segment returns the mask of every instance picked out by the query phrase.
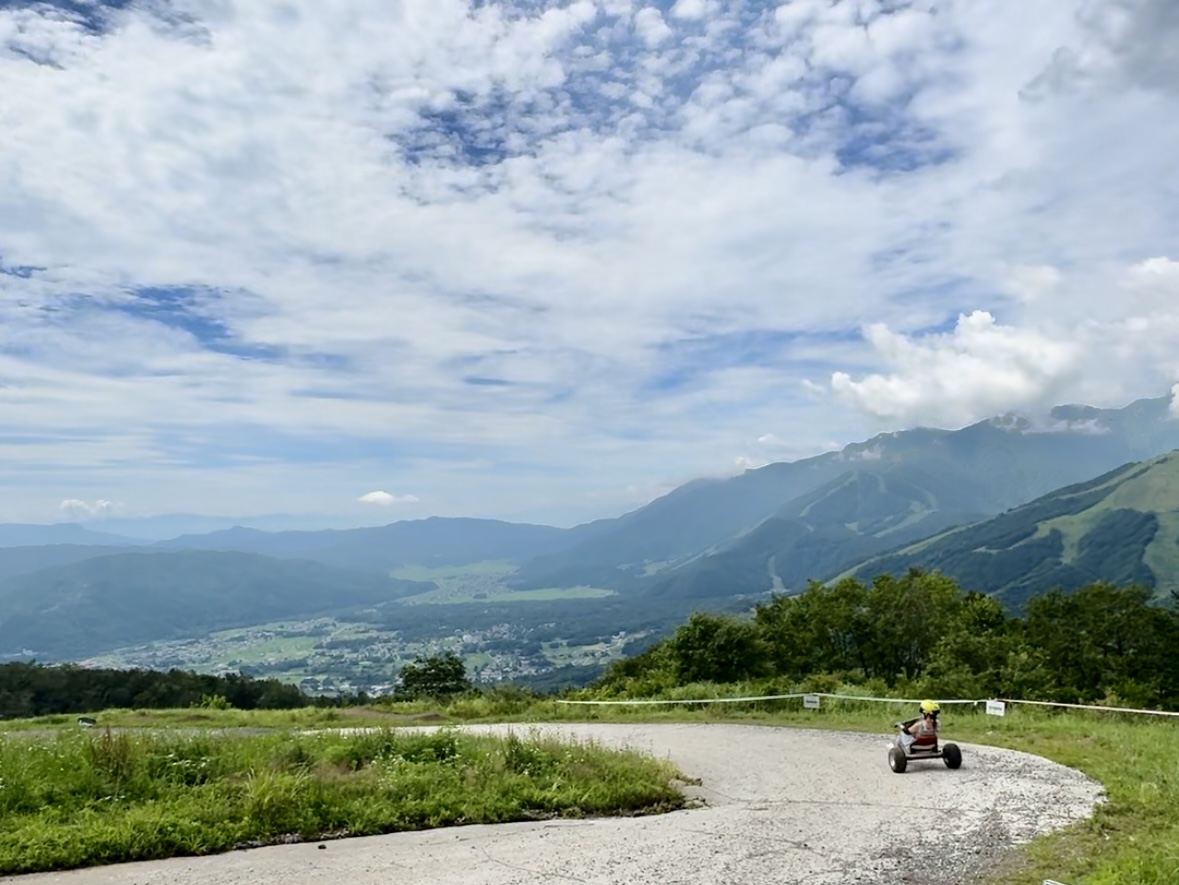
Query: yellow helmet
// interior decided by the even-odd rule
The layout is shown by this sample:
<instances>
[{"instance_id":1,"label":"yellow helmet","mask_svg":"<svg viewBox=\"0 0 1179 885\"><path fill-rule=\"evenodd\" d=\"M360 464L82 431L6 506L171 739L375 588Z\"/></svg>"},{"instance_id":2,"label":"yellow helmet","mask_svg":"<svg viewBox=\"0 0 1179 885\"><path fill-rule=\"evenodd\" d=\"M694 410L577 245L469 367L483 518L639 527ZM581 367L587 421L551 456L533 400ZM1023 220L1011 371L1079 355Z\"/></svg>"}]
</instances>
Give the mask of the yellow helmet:
<instances>
[{"instance_id":1,"label":"yellow helmet","mask_svg":"<svg viewBox=\"0 0 1179 885\"><path fill-rule=\"evenodd\" d=\"M920 705L920 710L922 714L937 714L940 710L940 706L936 701L930 700L923 700Z\"/></svg>"}]
</instances>

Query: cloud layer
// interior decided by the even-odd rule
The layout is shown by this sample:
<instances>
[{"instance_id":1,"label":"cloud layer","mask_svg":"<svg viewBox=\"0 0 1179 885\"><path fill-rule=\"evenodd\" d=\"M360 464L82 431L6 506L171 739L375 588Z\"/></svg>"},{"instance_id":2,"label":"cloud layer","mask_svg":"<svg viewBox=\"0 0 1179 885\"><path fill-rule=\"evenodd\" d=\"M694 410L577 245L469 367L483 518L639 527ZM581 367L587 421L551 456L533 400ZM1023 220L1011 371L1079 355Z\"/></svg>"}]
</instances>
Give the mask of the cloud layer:
<instances>
[{"instance_id":1,"label":"cloud layer","mask_svg":"<svg viewBox=\"0 0 1179 885\"><path fill-rule=\"evenodd\" d=\"M740 0L576 0L568 3L352 0L295 7L275 0L156 0L135 4L4 4L0 15L0 400L7 420L0 477L8 519L52 518L61 499L123 501L128 512L292 510L358 515L367 509L348 488L396 487L406 515L471 514L563 522L616 513L688 477L807 454L905 423L952 424L1071 399L1109 405L1166 391L1179 377L1179 103L1174 4L1166 0L797 0L777 6Z\"/></svg>"}]
</instances>

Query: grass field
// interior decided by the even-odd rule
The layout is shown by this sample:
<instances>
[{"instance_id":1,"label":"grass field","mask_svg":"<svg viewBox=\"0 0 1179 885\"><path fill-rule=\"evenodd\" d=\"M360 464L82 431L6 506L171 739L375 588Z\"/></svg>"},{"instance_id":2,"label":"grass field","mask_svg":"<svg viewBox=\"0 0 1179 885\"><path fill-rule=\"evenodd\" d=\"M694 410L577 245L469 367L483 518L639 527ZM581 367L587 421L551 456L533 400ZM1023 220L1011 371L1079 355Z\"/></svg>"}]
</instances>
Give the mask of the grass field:
<instances>
[{"instance_id":1,"label":"grass field","mask_svg":"<svg viewBox=\"0 0 1179 885\"><path fill-rule=\"evenodd\" d=\"M392 571L390 576L402 579L434 582L437 589L398 600L401 604L410 605L429 604L451 604L485 602L528 602L592 598L614 595L613 590L584 586L565 588L546 588L521 591L506 586L502 580L516 571L516 566L509 562L488 561L458 566L429 567L423 566L407 566Z\"/></svg>"},{"instance_id":2,"label":"grass field","mask_svg":"<svg viewBox=\"0 0 1179 885\"><path fill-rule=\"evenodd\" d=\"M516 590L500 586L495 587L463 586L440 586L437 590L405 598L399 601L402 605L447 604L486 602L527 602L550 601L562 599L577 599L600 598L616 594L611 590L586 586L566 588L543 588L528 590Z\"/></svg>"},{"instance_id":3,"label":"grass field","mask_svg":"<svg viewBox=\"0 0 1179 885\"><path fill-rule=\"evenodd\" d=\"M185 731L134 732L102 730L15 734L0 738L0 875L178 856L206 854L294 839L317 839L463 824L648 812L679 807L684 799L673 783L677 773L670 765L639 754L609 751L591 743L572 744L512 735L505 738L477 737L446 729L418 734L382 729L360 735L276 733L247 736Z\"/></svg>"},{"instance_id":4,"label":"grass field","mask_svg":"<svg viewBox=\"0 0 1179 885\"><path fill-rule=\"evenodd\" d=\"M514 573L517 569L516 565L508 561L491 560L461 565L438 566L412 565L400 567L390 572L391 577L408 580L421 581L454 580L479 577L501 578Z\"/></svg>"}]
</instances>

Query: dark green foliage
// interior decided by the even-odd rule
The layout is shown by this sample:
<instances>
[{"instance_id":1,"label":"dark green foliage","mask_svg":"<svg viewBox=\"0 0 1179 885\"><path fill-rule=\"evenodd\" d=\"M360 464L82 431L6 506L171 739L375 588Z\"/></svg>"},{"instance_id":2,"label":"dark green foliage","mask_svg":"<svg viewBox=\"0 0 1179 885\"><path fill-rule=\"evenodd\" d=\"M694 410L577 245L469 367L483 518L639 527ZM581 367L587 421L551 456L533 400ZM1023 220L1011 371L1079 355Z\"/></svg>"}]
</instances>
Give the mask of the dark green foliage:
<instances>
[{"instance_id":1,"label":"dark green foliage","mask_svg":"<svg viewBox=\"0 0 1179 885\"><path fill-rule=\"evenodd\" d=\"M922 674L931 651L951 623L960 604L956 586L942 575L911 572L900 579L882 576L870 588L855 580L844 580L829 588L816 582L798 597L779 596L757 608L755 618L779 675L799 680L813 673L858 671L868 678L880 678L892 685L899 678L914 678Z\"/></svg>"},{"instance_id":2,"label":"dark green foliage","mask_svg":"<svg viewBox=\"0 0 1179 885\"><path fill-rule=\"evenodd\" d=\"M413 662L404 666L401 671L398 695L410 698L440 698L462 693L470 690L472 686L461 658L451 652L440 655L415 658Z\"/></svg>"},{"instance_id":3,"label":"dark green foliage","mask_svg":"<svg viewBox=\"0 0 1179 885\"><path fill-rule=\"evenodd\" d=\"M962 697L992 697L1009 694L1022 697L1028 693L1021 687L1017 688L1004 680L1004 672L1018 643L1015 624L1009 620L1000 602L992 597L974 591L963 596L942 634L928 656L927 672L931 681L940 687L940 693Z\"/></svg>"},{"instance_id":4,"label":"dark green foliage","mask_svg":"<svg viewBox=\"0 0 1179 885\"><path fill-rule=\"evenodd\" d=\"M764 672L766 660L765 650L754 624L727 617L696 613L669 638L667 646L673 670L678 680L685 683L706 681L723 683L734 682L760 675Z\"/></svg>"},{"instance_id":5,"label":"dark green foliage","mask_svg":"<svg viewBox=\"0 0 1179 885\"><path fill-rule=\"evenodd\" d=\"M1147 703L1179 701L1179 657L1174 654L1179 645L1179 614L1150 604L1151 590L1140 586L1121 589L1106 583L1093 583L1070 594L1058 590L1029 600L1024 628L1027 646L1040 651L1049 670L1059 677L1061 699L1088 703L1112 692L1128 702Z\"/></svg>"},{"instance_id":6,"label":"dark green foliage","mask_svg":"<svg viewBox=\"0 0 1179 885\"><path fill-rule=\"evenodd\" d=\"M653 693L697 681L730 682L766 675L804 684L848 679L944 697L1012 697L1031 700L1129 703L1167 709L1179 708L1179 608L1153 603L1150 588L1091 583L1071 592L1056 590L1028 600L1026 617L1011 616L998 599L978 592L963 593L952 580L941 574L911 570L899 578L879 576L870 586L851 578L829 586L814 582L798 596L778 595L755 607L752 623L698 613L669 638L634 657L614 663L597 685L604 692ZM1140 521L1115 517L1140 539L1150 534Z\"/></svg>"},{"instance_id":7,"label":"dark green foliage","mask_svg":"<svg viewBox=\"0 0 1179 885\"><path fill-rule=\"evenodd\" d=\"M864 651L863 656L871 675L890 683L897 678L913 679L921 675L928 664L933 648L958 616L961 603L959 590L953 582L941 575L911 571L898 580L886 575L876 579L867 595L867 614L872 627L869 646Z\"/></svg>"},{"instance_id":8,"label":"dark green foliage","mask_svg":"<svg viewBox=\"0 0 1179 885\"><path fill-rule=\"evenodd\" d=\"M258 680L234 674L218 676L175 670L170 671L91 669L72 665L46 666L33 663L0 664L0 718L23 718L46 715L90 713L112 708L142 709L185 708L201 705L211 698L222 698L228 705L238 709L291 709L324 702L303 694L297 687L274 680Z\"/></svg>"},{"instance_id":9,"label":"dark green foliage","mask_svg":"<svg viewBox=\"0 0 1179 885\"><path fill-rule=\"evenodd\" d=\"M815 581L799 596L776 595L768 602L755 608L755 621L769 649L769 656L777 673L797 680L816 672L838 672L867 668L866 651L871 643L872 624L867 609L867 588L859 581L843 581L829 588Z\"/></svg>"}]
</instances>

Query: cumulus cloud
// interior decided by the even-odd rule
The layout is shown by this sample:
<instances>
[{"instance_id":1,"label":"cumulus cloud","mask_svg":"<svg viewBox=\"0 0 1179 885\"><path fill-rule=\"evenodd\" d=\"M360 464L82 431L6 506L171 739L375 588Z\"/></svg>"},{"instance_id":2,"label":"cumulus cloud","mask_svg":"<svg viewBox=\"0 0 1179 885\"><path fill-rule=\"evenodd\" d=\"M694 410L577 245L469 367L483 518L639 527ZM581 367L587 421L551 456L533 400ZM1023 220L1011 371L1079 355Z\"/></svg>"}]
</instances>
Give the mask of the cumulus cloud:
<instances>
[{"instance_id":1,"label":"cumulus cloud","mask_svg":"<svg viewBox=\"0 0 1179 885\"><path fill-rule=\"evenodd\" d=\"M767 465L770 462L763 458L752 457L745 455L740 455L735 458L733 463L735 468L738 472L743 472L747 470L754 470Z\"/></svg>"},{"instance_id":2,"label":"cumulus cloud","mask_svg":"<svg viewBox=\"0 0 1179 885\"><path fill-rule=\"evenodd\" d=\"M88 502L80 499L72 498L61 501L57 508L71 519L93 519L112 515L118 511L119 507L116 503L103 499L98 499L92 502Z\"/></svg>"},{"instance_id":3,"label":"cumulus cloud","mask_svg":"<svg viewBox=\"0 0 1179 885\"><path fill-rule=\"evenodd\" d=\"M898 334L879 324L867 327L865 336L891 370L887 373L874 373L858 380L843 372L832 373L830 385L834 395L872 414L905 422L959 425L1009 409L1040 405L1057 393L1077 371L1083 353L1073 344L1049 339L1034 332L1001 325L987 311L976 311L960 316L952 332L913 336Z\"/></svg>"},{"instance_id":4,"label":"cumulus cloud","mask_svg":"<svg viewBox=\"0 0 1179 885\"><path fill-rule=\"evenodd\" d=\"M715 9L715 4L709 0L676 0L670 11L671 16L681 19L690 20L697 20L705 18Z\"/></svg>"},{"instance_id":5,"label":"cumulus cloud","mask_svg":"<svg viewBox=\"0 0 1179 885\"><path fill-rule=\"evenodd\" d=\"M1164 256L1158 256L1143 261L1130 269L1131 280L1140 284L1152 285L1162 283L1179 283L1179 262Z\"/></svg>"},{"instance_id":6,"label":"cumulus cloud","mask_svg":"<svg viewBox=\"0 0 1179 885\"><path fill-rule=\"evenodd\" d=\"M362 495L357 499L360 503L382 507L392 507L398 505L419 503L419 498L413 495L395 495L379 489Z\"/></svg>"},{"instance_id":7,"label":"cumulus cloud","mask_svg":"<svg viewBox=\"0 0 1179 885\"><path fill-rule=\"evenodd\" d=\"M666 23L660 11L654 7L644 7L634 15L634 27L646 46L655 47L673 35L673 31Z\"/></svg>"}]
</instances>

